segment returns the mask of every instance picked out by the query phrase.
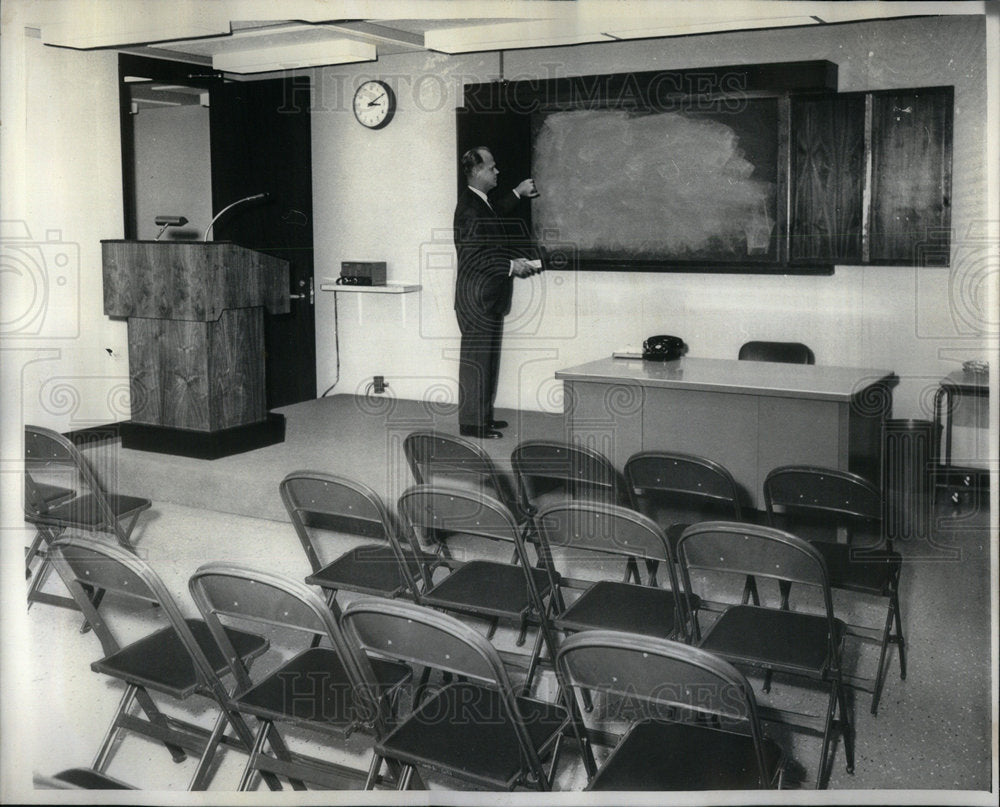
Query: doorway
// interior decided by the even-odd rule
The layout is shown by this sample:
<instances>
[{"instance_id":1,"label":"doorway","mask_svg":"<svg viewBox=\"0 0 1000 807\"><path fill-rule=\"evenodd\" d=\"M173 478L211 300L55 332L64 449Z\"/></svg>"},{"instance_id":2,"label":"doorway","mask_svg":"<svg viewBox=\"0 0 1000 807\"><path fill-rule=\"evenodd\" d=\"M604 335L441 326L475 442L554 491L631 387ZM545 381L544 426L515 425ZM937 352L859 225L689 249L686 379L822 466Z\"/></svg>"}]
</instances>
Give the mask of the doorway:
<instances>
[{"instance_id":1,"label":"doorway","mask_svg":"<svg viewBox=\"0 0 1000 807\"><path fill-rule=\"evenodd\" d=\"M265 316L265 364L267 405L270 409L316 398L316 384L311 165L310 86L301 78L235 82L202 65L120 54L119 61L125 238L154 239L161 229L154 222L156 215L183 216L188 222L162 231L161 240L202 240L213 218L237 200L266 193L268 198L235 206L212 223L209 238L230 241L290 262L290 313Z\"/></svg>"}]
</instances>

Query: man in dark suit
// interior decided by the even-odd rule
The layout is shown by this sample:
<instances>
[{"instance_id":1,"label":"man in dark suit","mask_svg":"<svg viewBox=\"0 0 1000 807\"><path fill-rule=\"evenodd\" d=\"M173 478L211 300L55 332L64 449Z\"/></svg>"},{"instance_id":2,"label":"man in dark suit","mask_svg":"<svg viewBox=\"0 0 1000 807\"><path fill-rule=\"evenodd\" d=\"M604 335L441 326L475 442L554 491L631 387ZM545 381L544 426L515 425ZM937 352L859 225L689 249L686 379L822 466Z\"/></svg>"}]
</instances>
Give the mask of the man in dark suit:
<instances>
[{"instance_id":1,"label":"man in dark suit","mask_svg":"<svg viewBox=\"0 0 1000 807\"><path fill-rule=\"evenodd\" d=\"M505 218L524 200L538 195L531 179L525 179L512 191L491 200L488 195L496 186L499 172L491 152L485 147L475 147L462 155L461 164L468 185L460 192L454 216L455 240L458 262L455 298L455 310L461 332L459 383L459 434L480 438L500 438L507 423L495 419L493 409L497 388L503 320L510 309L514 277L527 277L542 270L540 264L525 257L526 235Z\"/></svg>"}]
</instances>

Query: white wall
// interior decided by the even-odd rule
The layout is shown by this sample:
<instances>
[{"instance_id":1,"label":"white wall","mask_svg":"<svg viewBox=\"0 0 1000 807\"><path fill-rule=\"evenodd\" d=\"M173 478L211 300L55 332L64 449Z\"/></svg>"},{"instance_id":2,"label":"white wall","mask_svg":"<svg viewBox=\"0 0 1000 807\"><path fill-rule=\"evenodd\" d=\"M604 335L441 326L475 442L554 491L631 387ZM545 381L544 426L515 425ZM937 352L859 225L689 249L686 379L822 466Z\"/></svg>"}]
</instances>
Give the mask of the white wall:
<instances>
[{"instance_id":1,"label":"white wall","mask_svg":"<svg viewBox=\"0 0 1000 807\"><path fill-rule=\"evenodd\" d=\"M123 217L118 94L117 54L110 52L82 52L46 47L14 23L4 29L3 156L3 352L0 402L5 422L32 422L65 430L129 417L126 324L109 320L103 313L101 239L123 237Z\"/></svg>"},{"instance_id":2,"label":"white wall","mask_svg":"<svg viewBox=\"0 0 1000 807\"><path fill-rule=\"evenodd\" d=\"M505 76L513 78L826 58L839 64L842 91L952 83L955 87L953 246L950 271L891 267L838 267L833 277L619 273L548 274L519 284L505 340L499 405L557 411L562 404L555 369L599 357L658 331L682 335L694 356L732 357L746 338L803 340L813 346L818 362L891 368L902 377L895 399L898 416L926 416L938 378L968 358L986 358L981 298L968 299L969 290L983 294L983 247L969 233L985 217L985 51L982 19L949 17L506 52ZM387 260L390 280L422 282L424 290L412 296L339 295L339 379L333 393L361 391L373 374L383 374L397 396L455 400L458 336L452 308L454 253L449 233L455 194L455 108L465 83L495 79L500 64L498 54L455 56L423 54L317 71L313 120L313 178L317 285L337 276L342 260ZM51 283L42 335L5 327L28 316L5 308L3 409L24 419L66 430L128 417L125 327L103 315L99 240L122 236L116 54L46 48L13 25L4 30L4 121L24 119L24 129L4 128L4 215L50 250L67 243L69 267ZM356 123L350 110L351 93L361 78L380 76L396 85L400 111L387 129L371 132ZM317 292L318 389L325 390L338 378L332 293ZM6 294L5 307L24 296Z\"/></svg>"},{"instance_id":3,"label":"white wall","mask_svg":"<svg viewBox=\"0 0 1000 807\"><path fill-rule=\"evenodd\" d=\"M507 79L829 58L838 65L841 91L936 85L955 85L952 269L839 266L831 277L669 273L550 273L517 285L514 310L507 323L498 405L559 412L562 392L553 375L557 369L611 354L612 350L661 331L683 336L692 356L732 358L746 339L786 339L810 343L819 363L892 369L901 379L895 394L895 416L927 418L939 378L969 358L986 358L984 297L970 300L957 292L976 288L985 295L982 245L969 238L970 229L986 218L986 66L983 20L949 17L505 52L504 73ZM454 112L464 83L495 79L500 65L496 53L456 57L424 55L381 59L376 65L353 65L316 71L318 107L313 116L314 211L318 282L337 276L341 260L387 260L390 281L420 281L424 291L406 297L339 294L340 378L333 392L358 392L376 374L386 375L396 396L456 400L458 330L451 307L455 257L448 232L454 204L456 141ZM354 86L373 76L395 85L400 109L387 129L369 132L354 121L349 102ZM319 293L317 301L318 386L321 391L337 380L332 293Z\"/></svg>"}]
</instances>

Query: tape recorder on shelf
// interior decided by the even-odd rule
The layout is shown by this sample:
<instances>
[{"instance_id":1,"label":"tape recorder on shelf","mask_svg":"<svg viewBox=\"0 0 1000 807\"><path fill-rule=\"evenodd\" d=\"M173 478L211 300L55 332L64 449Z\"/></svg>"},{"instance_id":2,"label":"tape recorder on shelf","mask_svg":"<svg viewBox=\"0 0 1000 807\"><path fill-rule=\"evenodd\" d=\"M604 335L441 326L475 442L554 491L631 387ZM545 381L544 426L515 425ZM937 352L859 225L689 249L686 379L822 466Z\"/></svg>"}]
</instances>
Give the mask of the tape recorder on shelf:
<instances>
[{"instance_id":1,"label":"tape recorder on shelf","mask_svg":"<svg viewBox=\"0 0 1000 807\"><path fill-rule=\"evenodd\" d=\"M386 262L370 262L346 261L341 263L341 274L336 283L340 285L373 286L386 286Z\"/></svg>"}]
</instances>

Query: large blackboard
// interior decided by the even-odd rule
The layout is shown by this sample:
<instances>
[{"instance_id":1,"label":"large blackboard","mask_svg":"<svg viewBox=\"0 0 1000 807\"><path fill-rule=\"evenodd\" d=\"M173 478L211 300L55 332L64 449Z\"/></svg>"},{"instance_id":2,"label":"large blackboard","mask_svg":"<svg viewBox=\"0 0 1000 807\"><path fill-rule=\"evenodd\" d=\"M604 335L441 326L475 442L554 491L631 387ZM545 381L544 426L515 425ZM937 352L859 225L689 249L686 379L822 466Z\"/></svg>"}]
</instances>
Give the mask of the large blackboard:
<instances>
[{"instance_id":1,"label":"large blackboard","mask_svg":"<svg viewBox=\"0 0 1000 807\"><path fill-rule=\"evenodd\" d=\"M531 173L541 194L532 204L532 218L536 233L574 244L585 262L774 262L778 255L779 116L777 98L757 98L735 104L709 104L707 109L648 111L617 109L586 109L534 114Z\"/></svg>"}]
</instances>

